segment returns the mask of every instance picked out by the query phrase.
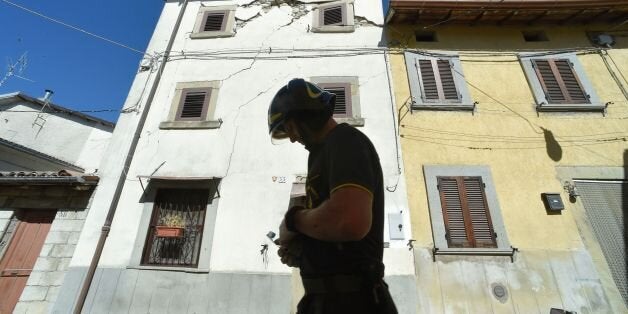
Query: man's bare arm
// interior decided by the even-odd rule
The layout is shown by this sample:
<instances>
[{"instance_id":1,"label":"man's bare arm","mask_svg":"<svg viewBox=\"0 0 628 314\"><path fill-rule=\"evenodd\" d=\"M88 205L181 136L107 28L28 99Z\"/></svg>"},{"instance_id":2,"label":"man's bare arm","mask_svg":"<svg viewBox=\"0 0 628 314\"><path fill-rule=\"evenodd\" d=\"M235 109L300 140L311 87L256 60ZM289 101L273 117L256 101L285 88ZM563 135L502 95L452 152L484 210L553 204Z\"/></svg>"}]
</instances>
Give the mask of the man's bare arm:
<instances>
[{"instance_id":1,"label":"man's bare arm","mask_svg":"<svg viewBox=\"0 0 628 314\"><path fill-rule=\"evenodd\" d=\"M332 192L330 199L324 202L317 208L301 210L295 214L295 226L298 231L308 236L319 240L337 242L358 241L365 237L371 228L372 218L372 194L368 190L355 186L349 185L340 188Z\"/></svg>"}]
</instances>

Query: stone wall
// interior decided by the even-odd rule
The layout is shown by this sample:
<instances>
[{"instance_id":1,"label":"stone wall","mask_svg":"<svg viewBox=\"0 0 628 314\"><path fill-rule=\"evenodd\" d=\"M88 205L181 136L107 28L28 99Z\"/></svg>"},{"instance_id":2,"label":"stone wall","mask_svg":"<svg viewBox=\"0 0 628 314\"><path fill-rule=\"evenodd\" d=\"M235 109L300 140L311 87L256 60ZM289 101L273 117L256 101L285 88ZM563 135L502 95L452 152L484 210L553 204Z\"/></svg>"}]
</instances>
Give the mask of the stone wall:
<instances>
[{"instance_id":1,"label":"stone wall","mask_svg":"<svg viewBox=\"0 0 628 314\"><path fill-rule=\"evenodd\" d=\"M53 222L26 286L13 313L44 313L49 312L58 294L66 273L87 214L86 210L81 211L63 210L58 211ZM12 210L0 210L0 234L2 234L8 223L13 212Z\"/></svg>"}]
</instances>

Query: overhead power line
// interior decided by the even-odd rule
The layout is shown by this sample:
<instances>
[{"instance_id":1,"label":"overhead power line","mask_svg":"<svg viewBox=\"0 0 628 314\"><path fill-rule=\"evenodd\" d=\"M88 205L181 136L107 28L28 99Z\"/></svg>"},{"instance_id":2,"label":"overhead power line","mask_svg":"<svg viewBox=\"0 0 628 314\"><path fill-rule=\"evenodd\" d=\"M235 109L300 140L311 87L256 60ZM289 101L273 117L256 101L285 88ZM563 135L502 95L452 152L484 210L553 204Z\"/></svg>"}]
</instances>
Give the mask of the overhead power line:
<instances>
[{"instance_id":1,"label":"overhead power line","mask_svg":"<svg viewBox=\"0 0 628 314\"><path fill-rule=\"evenodd\" d=\"M124 48L140 54L145 55L146 53L139 50L118 42L85 30L56 19L47 16L39 12L30 9L7 0L0 0L1 1L32 14L33 14L50 21L64 26L91 36L110 43Z\"/></svg>"}]
</instances>

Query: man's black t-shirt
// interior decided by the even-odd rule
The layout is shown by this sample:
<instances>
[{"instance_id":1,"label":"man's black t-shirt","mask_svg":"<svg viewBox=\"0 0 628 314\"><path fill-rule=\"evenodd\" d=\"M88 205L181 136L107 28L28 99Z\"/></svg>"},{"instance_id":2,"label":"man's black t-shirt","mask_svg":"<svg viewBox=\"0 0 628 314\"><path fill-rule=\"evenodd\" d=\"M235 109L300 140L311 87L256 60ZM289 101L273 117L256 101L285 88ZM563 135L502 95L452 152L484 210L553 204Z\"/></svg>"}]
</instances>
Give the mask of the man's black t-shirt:
<instances>
[{"instance_id":1,"label":"man's black t-shirt","mask_svg":"<svg viewBox=\"0 0 628 314\"><path fill-rule=\"evenodd\" d=\"M301 275L305 278L310 278L340 274L359 274L374 266L382 265L383 250L384 204L383 177L378 155L371 141L361 132L346 124L339 124L329 132L323 142L315 147L311 147L308 162L308 176L306 184L307 208L316 208L323 202L329 199L332 192L340 187L351 186L361 188L372 194L372 226L366 237L361 240L341 243L321 241L306 236L304 237L301 267Z\"/></svg>"}]
</instances>

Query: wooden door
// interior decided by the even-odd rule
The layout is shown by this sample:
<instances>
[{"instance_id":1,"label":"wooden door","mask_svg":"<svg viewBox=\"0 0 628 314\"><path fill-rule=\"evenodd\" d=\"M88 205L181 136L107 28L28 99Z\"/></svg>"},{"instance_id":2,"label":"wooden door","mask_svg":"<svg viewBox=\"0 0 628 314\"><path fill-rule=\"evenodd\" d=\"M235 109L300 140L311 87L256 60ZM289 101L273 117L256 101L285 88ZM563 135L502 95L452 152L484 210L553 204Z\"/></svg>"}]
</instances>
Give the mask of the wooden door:
<instances>
[{"instance_id":1,"label":"wooden door","mask_svg":"<svg viewBox=\"0 0 628 314\"><path fill-rule=\"evenodd\" d=\"M57 210L21 210L15 214L19 221L15 229L15 231L4 255L0 261L0 314L7 314L12 312L25 286L38 256L41 250Z\"/></svg>"}]
</instances>

